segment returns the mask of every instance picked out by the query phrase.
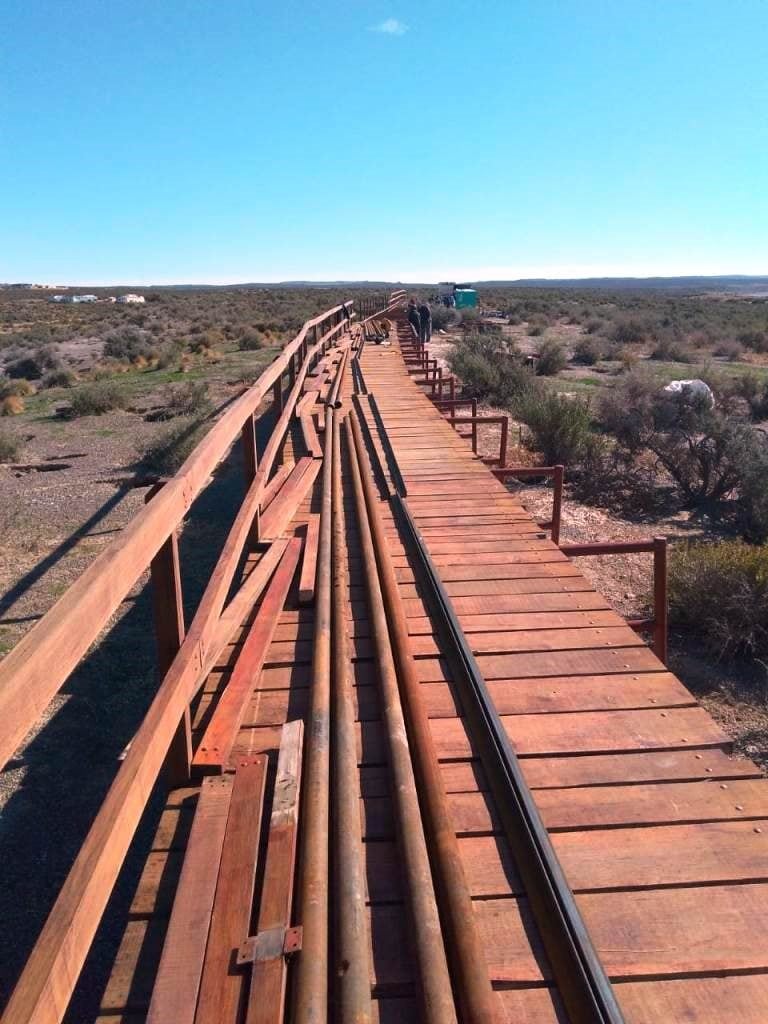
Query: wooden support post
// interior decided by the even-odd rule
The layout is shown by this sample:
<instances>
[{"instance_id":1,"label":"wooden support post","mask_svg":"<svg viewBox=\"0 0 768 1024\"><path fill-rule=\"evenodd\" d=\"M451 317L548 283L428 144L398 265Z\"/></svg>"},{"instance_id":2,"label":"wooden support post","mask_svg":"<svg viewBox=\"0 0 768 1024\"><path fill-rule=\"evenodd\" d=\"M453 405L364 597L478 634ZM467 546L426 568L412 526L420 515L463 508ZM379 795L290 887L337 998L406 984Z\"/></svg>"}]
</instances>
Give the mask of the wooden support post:
<instances>
[{"instance_id":1,"label":"wooden support post","mask_svg":"<svg viewBox=\"0 0 768 1024\"><path fill-rule=\"evenodd\" d=\"M667 540L663 537L655 537L653 543L654 571L654 652L661 662L666 665L667 661L668 605L667 582L668 578L667 557Z\"/></svg>"},{"instance_id":2,"label":"wooden support post","mask_svg":"<svg viewBox=\"0 0 768 1024\"><path fill-rule=\"evenodd\" d=\"M158 677L161 681L165 676L181 646L185 636L185 628L177 534L175 530L151 561L150 570ZM191 721L188 704L170 744L163 769L166 781L170 790L189 784L192 754ZM149 502L163 485L162 481L149 490L144 501Z\"/></svg>"},{"instance_id":3,"label":"wooden support post","mask_svg":"<svg viewBox=\"0 0 768 1024\"><path fill-rule=\"evenodd\" d=\"M507 416L503 416L501 424L500 449L499 464L501 468L506 466L507 455L508 435L509 420Z\"/></svg>"},{"instance_id":4,"label":"wooden support post","mask_svg":"<svg viewBox=\"0 0 768 1024\"><path fill-rule=\"evenodd\" d=\"M477 398L472 398L472 416L473 420L472 425L472 452L477 455L478 445L477 410Z\"/></svg>"},{"instance_id":5,"label":"wooden support post","mask_svg":"<svg viewBox=\"0 0 768 1024\"><path fill-rule=\"evenodd\" d=\"M272 389L273 391L273 402L276 414L279 415L283 410L282 378L281 375L275 382Z\"/></svg>"},{"instance_id":6,"label":"wooden support post","mask_svg":"<svg viewBox=\"0 0 768 1024\"><path fill-rule=\"evenodd\" d=\"M450 400L455 402L455 387L456 379L454 375L449 378L450 392Z\"/></svg>"},{"instance_id":7,"label":"wooden support post","mask_svg":"<svg viewBox=\"0 0 768 1024\"><path fill-rule=\"evenodd\" d=\"M255 424L253 414L250 414L244 424L241 432L243 465L246 487L250 486L256 474L258 463L255 429Z\"/></svg>"},{"instance_id":8,"label":"wooden support post","mask_svg":"<svg viewBox=\"0 0 768 1024\"><path fill-rule=\"evenodd\" d=\"M564 477L564 466L560 464L554 467L553 482L553 505L551 527L551 538L554 544L559 544L560 538L561 516L562 508Z\"/></svg>"}]
</instances>

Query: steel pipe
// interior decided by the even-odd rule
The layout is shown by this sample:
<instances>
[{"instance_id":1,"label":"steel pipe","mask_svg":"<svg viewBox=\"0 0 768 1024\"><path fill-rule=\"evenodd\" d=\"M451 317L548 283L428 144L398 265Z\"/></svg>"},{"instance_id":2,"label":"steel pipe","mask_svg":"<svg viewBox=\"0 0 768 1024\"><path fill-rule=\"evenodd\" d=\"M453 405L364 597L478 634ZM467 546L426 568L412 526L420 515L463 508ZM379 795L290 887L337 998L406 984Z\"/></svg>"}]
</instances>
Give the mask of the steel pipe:
<instances>
[{"instance_id":1,"label":"steel pipe","mask_svg":"<svg viewBox=\"0 0 768 1024\"><path fill-rule=\"evenodd\" d=\"M305 777L303 785L299 902L299 910L303 931L303 948L297 962L294 1007L294 1024L326 1024L328 1011L328 968L329 780L331 639L332 489L334 417L332 408L328 407L325 414L324 453L320 523L316 580L315 625L310 706L305 737Z\"/></svg>"},{"instance_id":2,"label":"steel pipe","mask_svg":"<svg viewBox=\"0 0 768 1024\"><path fill-rule=\"evenodd\" d=\"M437 878L440 903L446 927L455 991L463 1024L489 1024L496 1021L495 1000L489 978L488 965L481 944L467 881L419 681L409 643L407 623L372 476L366 461L364 441L355 411L350 414L355 449L360 467L367 511L372 532L388 622L396 661L401 698L406 711L409 740L415 757L425 820Z\"/></svg>"},{"instance_id":3,"label":"steel pipe","mask_svg":"<svg viewBox=\"0 0 768 1024\"><path fill-rule=\"evenodd\" d=\"M376 556L358 459L348 420L345 429L364 572L368 610L381 695L382 714L386 730L393 785L392 789L400 852L402 856L408 906L411 910L411 921L422 1000L421 1020L428 1024L452 1024L456 1019L449 974L417 792L394 660L376 561Z\"/></svg>"},{"instance_id":4,"label":"steel pipe","mask_svg":"<svg viewBox=\"0 0 768 1024\"><path fill-rule=\"evenodd\" d=\"M333 656L332 705L333 767L332 771L334 860L333 871L337 928L333 954L340 1024L366 1024L371 1021L370 938L366 905L366 884L363 860L352 666L346 623L348 571L343 495L339 415L334 409L332 487L332 600Z\"/></svg>"}]
</instances>

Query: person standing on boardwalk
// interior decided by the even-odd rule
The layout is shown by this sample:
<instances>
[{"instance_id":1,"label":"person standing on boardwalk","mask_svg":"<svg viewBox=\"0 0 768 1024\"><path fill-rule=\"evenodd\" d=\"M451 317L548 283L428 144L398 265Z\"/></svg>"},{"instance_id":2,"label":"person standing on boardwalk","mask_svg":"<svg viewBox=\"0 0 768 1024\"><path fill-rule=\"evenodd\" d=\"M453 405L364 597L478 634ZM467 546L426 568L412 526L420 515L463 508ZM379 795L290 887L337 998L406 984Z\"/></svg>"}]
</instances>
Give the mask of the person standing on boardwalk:
<instances>
[{"instance_id":1,"label":"person standing on boardwalk","mask_svg":"<svg viewBox=\"0 0 768 1024\"><path fill-rule=\"evenodd\" d=\"M418 306L419 328L419 339L422 346L431 340L432 330L432 319L430 306L425 300Z\"/></svg>"},{"instance_id":2,"label":"person standing on boardwalk","mask_svg":"<svg viewBox=\"0 0 768 1024\"><path fill-rule=\"evenodd\" d=\"M412 329L415 339L418 340L420 336L420 318L415 297L411 297L408 303L407 310L407 317Z\"/></svg>"}]
</instances>

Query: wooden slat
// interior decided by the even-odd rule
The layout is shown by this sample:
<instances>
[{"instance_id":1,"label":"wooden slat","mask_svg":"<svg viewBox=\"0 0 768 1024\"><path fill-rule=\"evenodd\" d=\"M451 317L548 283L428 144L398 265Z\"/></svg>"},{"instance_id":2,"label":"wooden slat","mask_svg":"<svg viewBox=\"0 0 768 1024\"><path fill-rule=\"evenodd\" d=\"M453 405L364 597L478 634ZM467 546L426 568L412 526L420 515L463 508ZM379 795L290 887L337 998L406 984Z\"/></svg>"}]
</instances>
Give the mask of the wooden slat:
<instances>
[{"instance_id":1,"label":"wooden slat","mask_svg":"<svg viewBox=\"0 0 768 1024\"><path fill-rule=\"evenodd\" d=\"M307 522L301 571L299 583L298 600L300 604L311 604L314 600L316 571L319 535L319 516L313 514Z\"/></svg>"},{"instance_id":2,"label":"wooden slat","mask_svg":"<svg viewBox=\"0 0 768 1024\"><path fill-rule=\"evenodd\" d=\"M200 988L195 1024L235 1024L238 1018L246 977L234 962L233 953L247 937L251 918L267 763L267 757L257 757L238 765L235 775Z\"/></svg>"},{"instance_id":3,"label":"wooden slat","mask_svg":"<svg viewBox=\"0 0 768 1024\"><path fill-rule=\"evenodd\" d=\"M286 724L282 731L275 786L267 843L264 875L258 919L258 933L277 928L286 928L290 925L298 824L302 753L303 723L299 720ZM255 960L252 970L246 1018L246 1024L281 1024L284 1012L287 969L285 957L279 956L268 960Z\"/></svg>"},{"instance_id":4,"label":"wooden slat","mask_svg":"<svg viewBox=\"0 0 768 1024\"><path fill-rule=\"evenodd\" d=\"M233 670L228 684L217 706L193 759L193 767L205 771L222 770L227 763L244 713L267 656L276 626L296 570L302 546L301 538L293 538L289 543L265 595Z\"/></svg>"},{"instance_id":5,"label":"wooden slat","mask_svg":"<svg viewBox=\"0 0 768 1024\"><path fill-rule=\"evenodd\" d=\"M198 804L164 945L146 1024L193 1024L219 869L232 791L232 775L203 780Z\"/></svg>"},{"instance_id":6,"label":"wooden slat","mask_svg":"<svg viewBox=\"0 0 768 1024\"><path fill-rule=\"evenodd\" d=\"M260 539L267 540L280 536L288 526L305 497L314 483L322 462L309 458L300 460L292 474L268 509L262 517L260 525Z\"/></svg>"}]
</instances>

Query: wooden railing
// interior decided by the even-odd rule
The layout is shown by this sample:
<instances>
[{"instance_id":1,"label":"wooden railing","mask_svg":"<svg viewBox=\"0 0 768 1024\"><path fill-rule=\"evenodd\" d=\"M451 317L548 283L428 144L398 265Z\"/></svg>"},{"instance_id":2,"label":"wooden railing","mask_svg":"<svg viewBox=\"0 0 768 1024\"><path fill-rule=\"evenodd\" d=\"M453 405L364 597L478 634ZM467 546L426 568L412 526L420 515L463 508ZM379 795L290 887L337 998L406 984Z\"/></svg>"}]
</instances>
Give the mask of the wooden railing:
<instances>
[{"instance_id":1,"label":"wooden railing","mask_svg":"<svg viewBox=\"0 0 768 1024\"><path fill-rule=\"evenodd\" d=\"M243 438L246 460L256 474L254 414L272 388L276 400L282 403L282 381L288 374L292 384L296 377L296 362L305 363L311 346L316 358L318 344L327 346L348 327L351 305L349 301L309 321L252 386L229 407L179 470L40 621L0 663L0 770L4 767L135 584L177 528L219 464L239 437ZM265 464L262 460L260 482L263 487Z\"/></svg>"},{"instance_id":2,"label":"wooden railing","mask_svg":"<svg viewBox=\"0 0 768 1024\"><path fill-rule=\"evenodd\" d=\"M259 514L271 472L296 409L306 374L331 344L349 348L350 302L307 322L266 371L222 416L173 478L166 482L122 533L0 665L0 763L5 765L144 571L151 566L157 594L158 660L163 678L72 867L4 1013L1 1024L60 1024L98 925L151 792L170 753L181 782L190 769L189 705L232 637L269 582L289 543L285 537L262 543L267 550L228 603L227 599L247 541L259 538ZM180 572L175 534L185 514L238 437L242 439L249 486L186 635L180 609ZM271 388L278 418L261 460L257 460L253 416ZM289 391L284 396L282 379L288 375Z\"/></svg>"}]
</instances>

